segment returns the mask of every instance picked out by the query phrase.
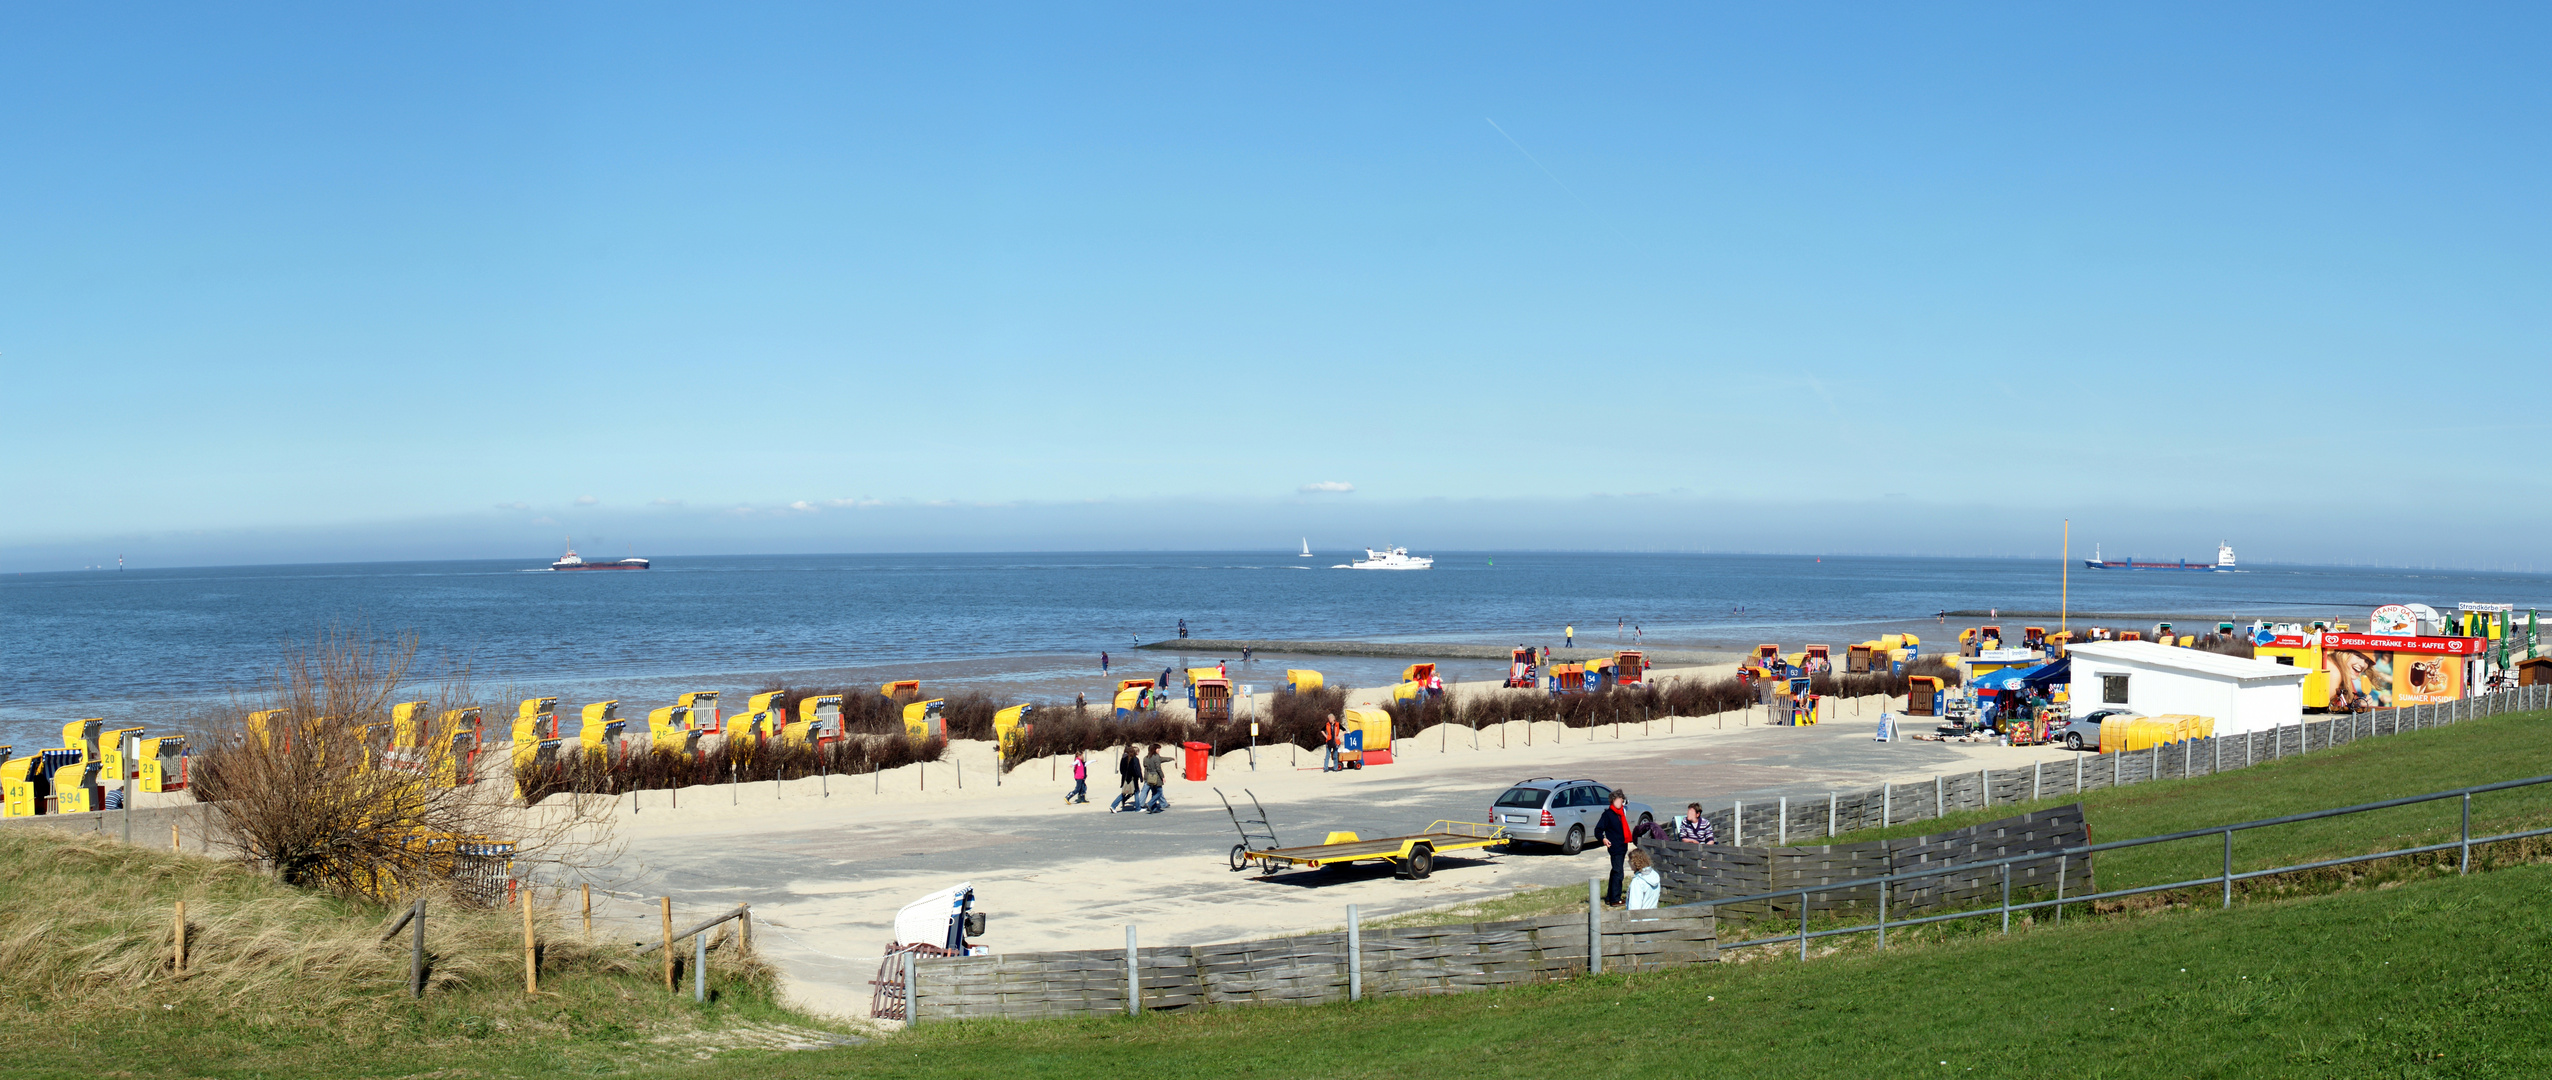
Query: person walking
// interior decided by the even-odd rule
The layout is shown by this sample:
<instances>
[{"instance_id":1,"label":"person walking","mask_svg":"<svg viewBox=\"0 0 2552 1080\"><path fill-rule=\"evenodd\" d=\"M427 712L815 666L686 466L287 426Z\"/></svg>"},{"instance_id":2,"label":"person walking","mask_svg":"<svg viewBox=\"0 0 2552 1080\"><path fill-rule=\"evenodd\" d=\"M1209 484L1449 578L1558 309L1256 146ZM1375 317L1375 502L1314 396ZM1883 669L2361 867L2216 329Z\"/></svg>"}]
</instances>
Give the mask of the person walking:
<instances>
[{"instance_id":1,"label":"person walking","mask_svg":"<svg viewBox=\"0 0 2552 1080\"><path fill-rule=\"evenodd\" d=\"M1152 813L1159 813L1167 809L1164 787L1165 781L1165 766L1169 759L1163 755L1159 744L1152 744L1142 762L1142 780L1148 789L1146 811Z\"/></svg>"},{"instance_id":2,"label":"person walking","mask_svg":"<svg viewBox=\"0 0 2552 1080\"><path fill-rule=\"evenodd\" d=\"M1713 824L1703 814L1701 804L1694 802L1688 804L1686 815L1677 822L1677 839L1687 842L1705 844L1718 843Z\"/></svg>"},{"instance_id":3,"label":"person walking","mask_svg":"<svg viewBox=\"0 0 2552 1080\"><path fill-rule=\"evenodd\" d=\"M1564 647L1568 647L1573 648L1574 628L1572 623L1564 628Z\"/></svg>"},{"instance_id":4,"label":"person walking","mask_svg":"<svg viewBox=\"0 0 2552 1080\"><path fill-rule=\"evenodd\" d=\"M1336 713L1327 714L1323 729L1324 747L1324 772L1337 771L1339 767L1339 760L1341 727Z\"/></svg>"},{"instance_id":5,"label":"person walking","mask_svg":"<svg viewBox=\"0 0 2552 1080\"><path fill-rule=\"evenodd\" d=\"M1088 803L1087 790L1088 764L1084 753L1076 750L1073 770L1074 788L1065 800L1067 804L1084 804Z\"/></svg>"},{"instance_id":6,"label":"person walking","mask_svg":"<svg viewBox=\"0 0 2552 1080\"><path fill-rule=\"evenodd\" d=\"M1139 808L1137 804L1140 790L1141 771L1134 744L1128 742L1118 762L1118 771L1120 779L1120 792L1109 808L1110 813L1129 812Z\"/></svg>"},{"instance_id":7,"label":"person walking","mask_svg":"<svg viewBox=\"0 0 2552 1080\"><path fill-rule=\"evenodd\" d=\"M1597 836L1608 848L1610 865L1609 884L1603 899L1607 907L1622 907L1625 899L1625 862L1632 845L1630 824L1627 819L1626 794L1618 789L1612 795L1609 807L1599 816Z\"/></svg>"}]
</instances>

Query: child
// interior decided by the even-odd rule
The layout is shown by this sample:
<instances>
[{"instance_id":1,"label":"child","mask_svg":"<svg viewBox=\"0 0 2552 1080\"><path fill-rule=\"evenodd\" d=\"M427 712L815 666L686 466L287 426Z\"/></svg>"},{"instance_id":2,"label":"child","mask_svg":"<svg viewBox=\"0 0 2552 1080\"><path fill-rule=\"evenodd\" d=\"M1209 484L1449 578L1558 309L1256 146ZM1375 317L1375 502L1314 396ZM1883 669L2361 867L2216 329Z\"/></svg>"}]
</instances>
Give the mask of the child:
<instances>
[{"instance_id":1,"label":"child","mask_svg":"<svg viewBox=\"0 0 2552 1080\"><path fill-rule=\"evenodd\" d=\"M1067 804L1080 803L1087 803L1087 784L1088 768L1084 753L1076 750L1073 772L1075 787L1065 800Z\"/></svg>"},{"instance_id":2,"label":"child","mask_svg":"<svg viewBox=\"0 0 2552 1080\"><path fill-rule=\"evenodd\" d=\"M1627 908L1633 910L1657 908L1662 886L1661 877L1651 864L1651 860L1644 850L1634 849L1628 855L1629 864L1634 870L1628 886Z\"/></svg>"}]
</instances>

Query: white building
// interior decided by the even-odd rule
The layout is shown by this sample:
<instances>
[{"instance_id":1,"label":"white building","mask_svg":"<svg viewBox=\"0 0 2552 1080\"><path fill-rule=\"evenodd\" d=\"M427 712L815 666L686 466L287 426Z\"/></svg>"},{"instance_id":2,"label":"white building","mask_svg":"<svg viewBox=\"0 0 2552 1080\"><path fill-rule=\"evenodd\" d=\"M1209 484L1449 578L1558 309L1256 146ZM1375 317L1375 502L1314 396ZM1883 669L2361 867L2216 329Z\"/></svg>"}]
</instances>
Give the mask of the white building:
<instances>
[{"instance_id":1,"label":"white building","mask_svg":"<svg viewBox=\"0 0 2552 1080\"><path fill-rule=\"evenodd\" d=\"M2239 734L2300 722L2303 705L2302 685L2309 672L2303 668L2142 641L2097 641L2070 645L2069 711L2078 717L2102 709L2126 708L2142 715L2190 714L2214 718L2216 734Z\"/></svg>"}]
</instances>

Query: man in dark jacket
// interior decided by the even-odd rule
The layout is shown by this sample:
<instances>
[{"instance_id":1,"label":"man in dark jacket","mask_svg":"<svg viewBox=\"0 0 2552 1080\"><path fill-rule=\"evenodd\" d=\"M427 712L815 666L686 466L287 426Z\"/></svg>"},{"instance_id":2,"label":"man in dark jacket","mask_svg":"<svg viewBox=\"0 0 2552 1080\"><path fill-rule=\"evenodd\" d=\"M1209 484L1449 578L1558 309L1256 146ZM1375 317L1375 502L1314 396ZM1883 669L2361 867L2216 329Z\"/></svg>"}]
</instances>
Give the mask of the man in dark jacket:
<instances>
[{"instance_id":1,"label":"man in dark jacket","mask_svg":"<svg viewBox=\"0 0 2552 1080\"><path fill-rule=\"evenodd\" d=\"M1612 793L1610 805L1599 817L1596 835L1606 845L1610 859L1609 885L1603 901L1607 906L1620 907L1626 902L1624 869L1627 856L1632 846L1631 826L1627 819L1626 794L1617 789Z\"/></svg>"},{"instance_id":2,"label":"man in dark jacket","mask_svg":"<svg viewBox=\"0 0 2552 1080\"><path fill-rule=\"evenodd\" d=\"M1139 809L1141 770L1134 744L1128 743L1117 763L1121 787L1119 795L1110 805L1110 813Z\"/></svg>"}]
</instances>

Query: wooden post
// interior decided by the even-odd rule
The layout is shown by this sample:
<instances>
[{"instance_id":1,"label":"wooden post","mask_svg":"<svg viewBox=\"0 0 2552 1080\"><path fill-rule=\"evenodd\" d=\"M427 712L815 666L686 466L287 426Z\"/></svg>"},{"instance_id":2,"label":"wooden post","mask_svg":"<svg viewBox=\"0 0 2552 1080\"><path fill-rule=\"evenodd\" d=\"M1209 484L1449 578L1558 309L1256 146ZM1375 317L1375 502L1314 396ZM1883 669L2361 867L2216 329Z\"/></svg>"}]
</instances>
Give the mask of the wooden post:
<instances>
[{"instance_id":1,"label":"wooden post","mask_svg":"<svg viewBox=\"0 0 2552 1080\"><path fill-rule=\"evenodd\" d=\"M669 896L661 898L661 908L663 935L663 976L668 993L677 990L675 960L673 950L674 941L671 900ZM909 996L907 1000L909 1016Z\"/></svg>"},{"instance_id":2,"label":"wooden post","mask_svg":"<svg viewBox=\"0 0 2552 1080\"><path fill-rule=\"evenodd\" d=\"M752 917L748 906L739 915L737 919L739 925L738 936L739 955L748 956L753 952L752 930Z\"/></svg>"},{"instance_id":3,"label":"wooden post","mask_svg":"<svg viewBox=\"0 0 2552 1080\"><path fill-rule=\"evenodd\" d=\"M170 828L172 849L172 853L182 853L182 845L180 829L178 823L172 822Z\"/></svg>"},{"instance_id":4,"label":"wooden post","mask_svg":"<svg viewBox=\"0 0 2552 1080\"><path fill-rule=\"evenodd\" d=\"M583 936L588 939L592 937L591 920L591 892L590 883L585 883L580 886L582 897L581 917Z\"/></svg>"},{"instance_id":5,"label":"wooden post","mask_svg":"<svg viewBox=\"0 0 2552 1080\"><path fill-rule=\"evenodd\" d=\"M182 899L175 902L175 911L173 941L173 973L181 978L185 974L186 958L186 926L185 903Z\"/></svg>"},{"instance_id":6,"label":"wooden post","mask_svg":"<svg viewBox=\"0 0 2552 1080\"><path fill-rule=\"evenodd\" d=\"M421 998L425 980L424 972L425 900L421 894L414 902L411 920L411 964L410 981L412 997Z\"/></svg>"},{"instance_id":7,"label":"wooden post","mask_svg":"<svg viewBox=\"0 0 2552 1080\"><path fill-rule=\"evenodd\" d=\"M527 887L519 893L523 924L524 974L527 995L538 995L537 966L537 951L531 890Z\"/></svg>"}]
</instances>

